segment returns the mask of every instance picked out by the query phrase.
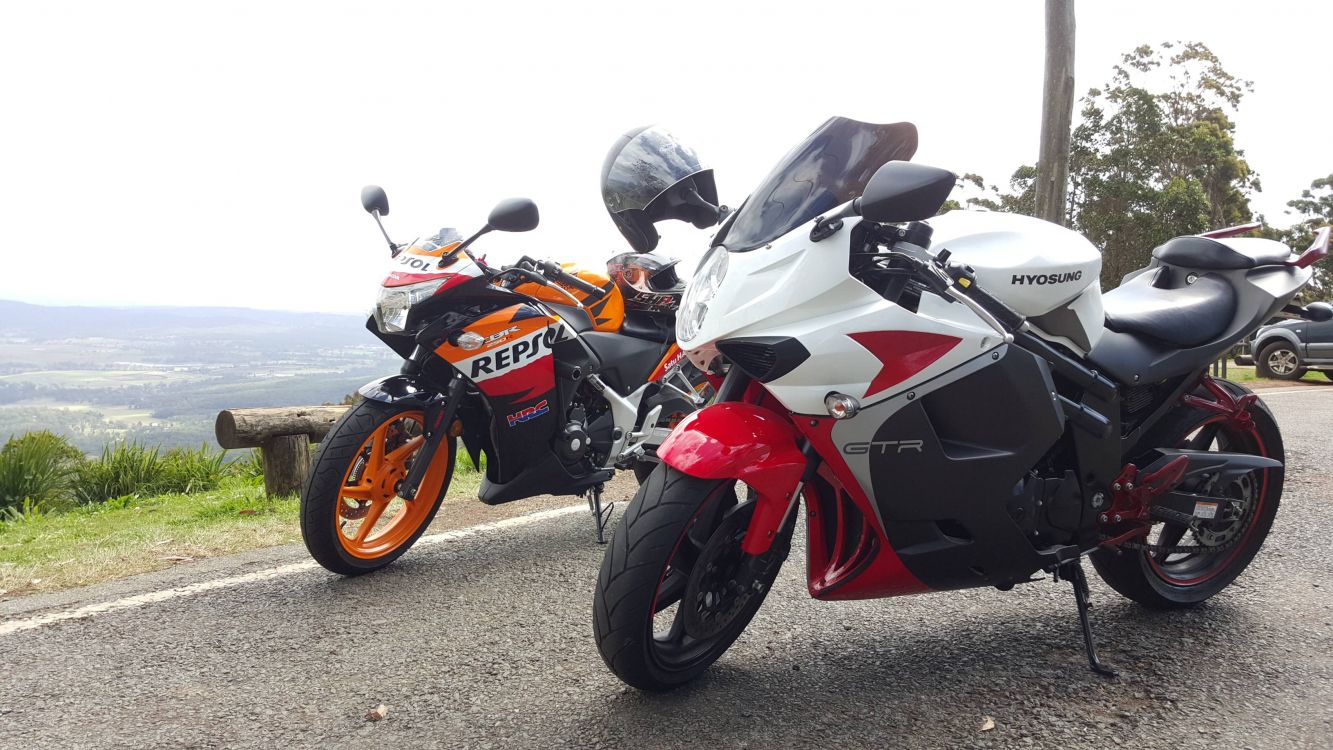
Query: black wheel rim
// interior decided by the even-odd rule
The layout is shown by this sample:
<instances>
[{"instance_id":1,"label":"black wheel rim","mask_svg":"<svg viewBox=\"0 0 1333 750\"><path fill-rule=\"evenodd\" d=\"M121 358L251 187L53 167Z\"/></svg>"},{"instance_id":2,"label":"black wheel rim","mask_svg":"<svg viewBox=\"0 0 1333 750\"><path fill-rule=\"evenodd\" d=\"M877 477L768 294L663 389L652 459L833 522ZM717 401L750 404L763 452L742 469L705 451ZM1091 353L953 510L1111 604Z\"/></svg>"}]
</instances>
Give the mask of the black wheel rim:
<instances>
[{"instance_id":1,"label":"black wheel rim","mask_svg":"<svg viewBox=\"0 0 1333 750\"><path fill-rule=\"evenodd\" d=\"M726 566L740 563L745 558L739 548L754 507L754 502L738 503L734 481L717 485L678 541L660 577L647 623L649 652L655 666L666 672L685 671L710 658L716 649L727 646L736 634L731 624L748 601L731 611L728 620L709 637L698 638L691 636L686 625L685 598L691 576L695 574L697 590L700 575L696 575L696 564L712 565L715 574L726 573ZM727 534L726 547L735 546L734 553L720 551L717 543L706 558L704 552L719 533ZM727 606L721 602L713 602L707 607L714 616ZM715 593L719 588L705 581L704 593Z\"/></svg>"},{"instance_id":2,"label":"black wheel rim","mask_svg":"<svg viewBox=\"0 0 1333 750\"><path fill-rule=\"evenodd\" d=\"M1144 551L1144 565L1159 579L1172 586L1191 587L1204 585L1229 569L1245 546L1246 539L1260 518L1268 491L1268 470L1258 470L1244 475L1224 486L1216 486L1213 492L1229 501L1218 511L1217 519L1199 523L1197 529L1170 523L1160 524L1149 533L1148 542L1153 545L1175 547L1195 547L1199 551L1162 552ZM1182 448L1243 453L1264 456L1268 453L1256 428L1240 429L1229 422L1210 419L1190 433Z\"/></svg>"}]
</instances>

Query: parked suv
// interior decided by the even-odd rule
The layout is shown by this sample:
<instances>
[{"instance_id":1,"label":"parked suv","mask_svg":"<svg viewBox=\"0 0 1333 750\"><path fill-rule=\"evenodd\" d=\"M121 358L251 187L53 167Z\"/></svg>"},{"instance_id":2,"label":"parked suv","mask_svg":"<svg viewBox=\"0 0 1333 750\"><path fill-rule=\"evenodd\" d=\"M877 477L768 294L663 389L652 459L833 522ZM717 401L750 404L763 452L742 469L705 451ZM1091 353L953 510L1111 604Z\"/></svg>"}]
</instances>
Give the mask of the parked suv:
<instances>
[{"instance_id":1,"label":"parked suv","mask_svg":"<svg viewBox=\"0 0 1333 750\"><path fill-rule=\"evenodd\" d=\"M1257 374L1264 377L1286 380L1297 380L1310 370L1321 371L1328 379L1333 379L1333 319L1318 321L1295 319L1264 326L1257 331L1251 349ZM1326 307L1325 303L1313 303L1309 308ZM1239 364L1242 358L1236 357Z\"/></svg>"}]
</instances>

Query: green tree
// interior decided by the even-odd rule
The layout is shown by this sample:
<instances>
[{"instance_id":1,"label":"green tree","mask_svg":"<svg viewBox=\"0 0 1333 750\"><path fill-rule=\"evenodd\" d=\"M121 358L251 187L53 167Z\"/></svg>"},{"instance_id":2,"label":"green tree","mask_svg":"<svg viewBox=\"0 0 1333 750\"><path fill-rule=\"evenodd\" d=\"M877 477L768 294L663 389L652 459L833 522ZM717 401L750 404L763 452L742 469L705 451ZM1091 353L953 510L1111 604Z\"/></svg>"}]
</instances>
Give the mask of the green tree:
<instances>
[{"instance_id":1,"label":"green tree","mask_svg":"<svg viewBox=\"0 0 1333 750\"><path fill-rule=\"evenodd\" d=\"M1249 221L1251 217L1248 195L1260 185L1234 140L1234 125L1230 117L1252 85L1228 73L1207 46L1196 42L1184 44L1143 45L1123 56L1105 87L1091 89L1083 100L1081 122L1072 134L1069 203L1069 222L1103 250L1102 287L1114 288L1125 274L1146 265L1153 247L1171 237Z\"/></svg>"},{"instance_id":2,"label":"green tree","mask_svg":"<svg viewBox=\"0 0 1333 750\"><path fill-rule=\"evenodd\" d=\"M1319 228L1333 226L1333 174L1313 180L1309 188L1303 191L1300 197L1287 203L1288 207L1300 217L1298 223L1278 233L1276 238L1286 243L1298 252L1305 250L1313 241ZM1305 301L1324 300L1333 300L1333 262L1326 258L1314 266L1315 276L1313 282L1302 294Z\"/></svg>"}]
</instances>

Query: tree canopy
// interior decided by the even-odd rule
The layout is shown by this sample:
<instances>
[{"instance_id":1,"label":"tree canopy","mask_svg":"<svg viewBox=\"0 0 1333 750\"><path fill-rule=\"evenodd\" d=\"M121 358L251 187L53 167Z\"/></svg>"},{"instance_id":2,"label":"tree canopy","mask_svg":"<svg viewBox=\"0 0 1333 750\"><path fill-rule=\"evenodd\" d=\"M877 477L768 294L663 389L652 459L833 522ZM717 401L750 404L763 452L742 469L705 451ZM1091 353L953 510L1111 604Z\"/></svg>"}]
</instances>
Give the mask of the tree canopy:
<instances>
[{"instance_id":1,"label":"tree canopy","mask_svg":"<svg viewBox=\"0 0 1333 750\"><path fill-rule=\"evenodd\" d=\"M1102 288L1115 288L1124 275L1147 264L1153 248L1172 237L1252 221L1250 196L1261 189L1259 178L1236 143L1233 116L1253 84L1226 71L1218 57L1202 42L1143 45L1125 54L1104 85L1090 89L1082 99L1079 121L1072 133L1066 224L1084 234L1103 251ZM1012 174L1007 190L988 184L979 175L965 175L961 197L949 207L967 206L1029 214L1035 214L1035 168L1026 164ZM1333 175L1315 180L1301 197L1288 203L1301 222L1287 230L1268 230L1266 234L1301 249L1308 245L1316 228L1333 223ZM1330 285L1320 271L1319 294L1328 295Z\"/></svg>"}]
</instances>

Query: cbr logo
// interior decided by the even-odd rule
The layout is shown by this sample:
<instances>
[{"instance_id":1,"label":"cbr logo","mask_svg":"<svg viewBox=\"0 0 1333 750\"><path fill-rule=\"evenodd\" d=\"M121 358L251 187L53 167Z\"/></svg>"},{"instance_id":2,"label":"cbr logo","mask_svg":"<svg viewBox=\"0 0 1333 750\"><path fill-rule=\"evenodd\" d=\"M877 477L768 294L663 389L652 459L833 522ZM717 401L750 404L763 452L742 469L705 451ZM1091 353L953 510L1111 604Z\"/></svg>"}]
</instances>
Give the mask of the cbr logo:
<instances>
[{"instance_id":1,"label":"cbr logo","mask_svg":"<svg viewBox=\"0 0 1333 750\"><path fill-rule=\"evenodd\" d=\"M549 412L548 400L542 400L535 405L521 410L515 414L507 416L508 426L512 427L521 422L525 422Z\"/></svg>"},{"instance_id":2,"label":"cbr logo","mask_svg":"<svg viewBox=\"0 0 1333 750\"><path fill-rule=\"evenodd\" d=\"M1081 280L1082 274L1081 270L1054 274L1030 274L1024 275L1016 274L1012 275L1011 285L1042 285L1064 283Z\"/></svg>"},{"instance_id":3,"label":"cbr logo","mask_svg":"<svg viewBox=\"0 0 1333 750\"><path fill-rule=\"evenodd\" d=\"M475 358L471 362L471 378L475 379L482 374L494 374L524 364L534 359L544 350L548 350L555 339L556 333L555 328L547 328L544 332L527 338L521 339L505 347Z\"/></svg>"},{"instance_id":4,"label":"cbr logo","mask_svg":"<svg viewBox=\"0 0 1333 750\"><path fill-rule=\"evenodd\" d=\"M909 450L921 453L923 449L923 440L902 440L900 441L886 441L854 442L843 445L843 453L850 455L860 455L872 453L885 454L889 453L891 448L896 447L895 453L902 453Z\"/></svg>"},{"instance_id":5,"label":"cbr logo","mask_svg":"<svg viewBox=\"0 0 1333 750\"><path fill-rule=\"evenodd\" d=\"M509 335L519 330L518 326L514 326L486 337L483 345L488 344L507 339Z\"/></svg>"}]
</instances>

